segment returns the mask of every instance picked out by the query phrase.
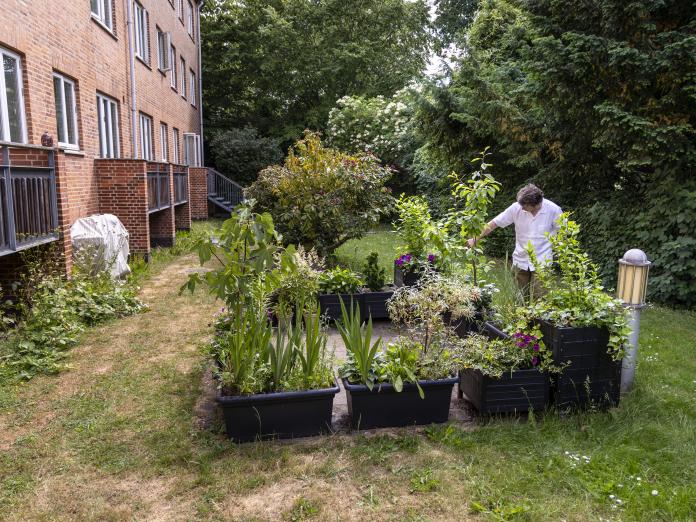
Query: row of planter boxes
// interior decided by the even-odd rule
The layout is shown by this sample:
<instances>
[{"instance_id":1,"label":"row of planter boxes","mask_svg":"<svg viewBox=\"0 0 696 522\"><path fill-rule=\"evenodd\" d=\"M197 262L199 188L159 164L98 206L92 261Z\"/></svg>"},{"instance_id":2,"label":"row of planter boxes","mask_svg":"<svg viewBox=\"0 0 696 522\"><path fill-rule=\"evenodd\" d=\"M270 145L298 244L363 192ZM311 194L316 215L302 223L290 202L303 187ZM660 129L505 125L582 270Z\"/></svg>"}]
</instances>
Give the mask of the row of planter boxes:
<instances>
[{"instance_id":1,"label":"row of planter boxes","mask_svg":"<svg viewBox=\"0 0 696 522\"><path fill-rule=\"evenodd\" d=\"M558 327L546 322L540 322L544 342L552 351L554 364L564 369L560 374L551 376L534 369L518 370L504 374L498 378L489 377L476 370L467 370L460 372L459 391L461 397L465 397L480 413L487 414L542 410L551 405L561 408L583 408L591 405L602 408L618 405L620 398L621 361L615 361L607 352L608 334L605 329ZM489 323L485 323L484 330L491 337L503 337L507 335Z\"/></svg>"},{"instance_id":2,"label":"row of planter boxes","mask_svg":"<svg viewBox=\"0 0 696 522\"><path fill-rule=\"evenodd\" d=\"M338 384L331 388L316 390L272 393L243 396L218 396L216 400L222 410L228 436L236 442L248 442L260 439L305 437L331 432L333 401L339 390ZM402 392L398 392L389 384L376 385L371 391L364 385L354 385L343 380L352 428L365 429L441 423L448 421L452 390L457 378L433 381L418 381L425 395L421 400L415 384L404 384Z\"/></svg>"}]
</instances>

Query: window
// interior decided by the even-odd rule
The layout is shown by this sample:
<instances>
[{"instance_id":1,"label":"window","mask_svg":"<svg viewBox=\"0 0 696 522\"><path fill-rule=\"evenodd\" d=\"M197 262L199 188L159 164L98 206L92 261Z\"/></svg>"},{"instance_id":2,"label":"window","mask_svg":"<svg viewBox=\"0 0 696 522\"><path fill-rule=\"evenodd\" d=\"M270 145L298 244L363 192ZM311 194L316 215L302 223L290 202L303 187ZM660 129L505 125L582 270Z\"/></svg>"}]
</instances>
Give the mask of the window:
<instances>
[{"instance_id":1,"label":"window","mask_svg":"<svg viewBox=\"0 0 696 522\"><path fill-rule=\"evenodd\" d=\"M93 18L97 20L111 31L113 32L113 17L112 19L113 9L112 0L91 0L91 10Z\"/></svg>"},{"instance_id":2,"label":"window","mask_svg":"<svg viewBox=\"0 0 696 522\"><path fill-rule=\"evenodd\" d=\"M168 161L168 129L166 123L160 123L160 139L161 159L164 163Z\"/></svg>"},{"instance_id":3,"label":"window","mask_svg":"<svg viewBox=\"0 0 696 522\"><path fill-rule=\"evenodd\" d=\"M185 157L184 164L191 166L200 166L200 136L192 133L184 133L184 151Z\"/></svg>"},{"instance_id":4,"label":"window","mask_svg":"<svg viewBox=\"0 0 696 522\"><path fill-rule=\"evenodd\" d=\"M184 16L184 11L183 6L184 0L176 0L177 4L177 13L179 18L182 22L183 24Z\"/></svg>"},{"instance_id":5,"label":"window","mask_svg":"<svg viewBox=\"0 0 696 522\"><path fill-rule=\"evenodd\" d=\"M158 68L164 72L168 71L171 67L171 42L171 33L167 32L166 33L157 27L158 51Z\"/></svg>"},{"instance_id":6,"label":"window","mask_svg":"<svg viewBox=\"0 0 696 522\"><path fill-rule=\"evenodd\" d=\"M149 64L149 36L148 27L149 23L147 11L137 2L134 3L135 23L135 28L134 32L135 42L135 55L144 61L144 62Z\"/></svg>"},{"instance_id":7,"label":"window","mask_svg":"<svg viewBox=\"0 0 696 522\"><path fill-rule=\"evenodd\" d=\"M77 124L76 95L74 82L55 72L53 77L57 127L58 133L58 144L64 147L78 149Z\"/></svg>"},{"instance_id":8,"label":"window","mask_svg":"<svg viewBox=\"0 0 696 522\"><path fill-rule=\"evenodd\" d=\"M196 76L193 70L190 70L189 74L190 82L189 88L190 98L191 105L196 106L196 95L197 91L196 80Z\"/></svg>"},{"instance_id":9,"label":"window","mask_svg":"<svg viewBox=\"0 0 696 522\"><path fill-rule=\"evenodd\" d=\"M172 44L170 47L170 83L171 87L175 90L177 89L177 78L176 55L176 49Z\"/></svg>"},{"instance_id":10,"label":"window","mask_svg":"<svg viewBox=\"0 0 696 522\"><path fill-rule=\"evenodd\" d=\"M180 59L180 75L181 85L180 92L182 97L186 99L186 64L185 60L182 56Z\"/></svg>"},{"instance_id":11,"label":"window","mask_svg":"<svg viewBox=\"0 0 696 522\"><path fill-rule=\"evenodd\" d=\"M0 60L3 66L0 70L0 140L21 143L27 142L25 113L24 109L21 61L19 56L0 47Z\"/></svg>"},{"instance_id":12,"label":"window","mask_svg":"<svg viewBox=\"0 0 696 522\"><path fill-rule=\"evenodd\" d=\"M100 157L105 158L118 158L120 155L118 122L118 110L116 100L98 93L97 96L98 122L100 153Z\"/></svg>"},{"instance_id":13,"label":"window","mask_svg":"<svg viewBox=\"0 0 696 522\"><path fill-rule=\"evenodd\" d=\"M153 160L153 150L152 127L152 118L142 113L139 114L140 129L141 159L149 160Z\"/></svg>"},{"instance_id":14,"label":"window","mask_svg":"<svg viewBox=\"0 0 696 522\"><path fill-rule=\"evenodd\" d=\"M192 36L193 38L194 32L193 16L194 18L192 3L190 1L187 1L187 10L186 14L187 28L188 34Z\"/></svg>"},{"instance_id":15,"label":"window","mask_svg":"<svg viewBox=\"0 0 696 522\"><path fill-rule=\"evenodd\" d=\"M179 130L175 128L173 130L173 138L172 159L173 163L178 164L180 163L179 144Z\"/></svg>"}]
</instances>

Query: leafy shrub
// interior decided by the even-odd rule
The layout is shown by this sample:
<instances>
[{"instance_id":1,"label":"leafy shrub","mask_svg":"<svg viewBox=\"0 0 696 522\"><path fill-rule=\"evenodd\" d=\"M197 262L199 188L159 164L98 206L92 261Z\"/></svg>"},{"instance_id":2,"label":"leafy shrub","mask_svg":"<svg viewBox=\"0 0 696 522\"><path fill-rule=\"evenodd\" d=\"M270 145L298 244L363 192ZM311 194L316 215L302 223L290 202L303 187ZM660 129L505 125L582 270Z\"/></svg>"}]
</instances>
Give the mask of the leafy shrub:
<instances>
[{"instance_id":1,"label":"leafy shrub","mask_svg":"<svg viewBox=\"0 0 696 522\"><path fill-rule=\"evenodd\" d=\"M252 127L245 127L213 132L210 139L210 147L217 169L238 183L245 185L254 181L263 168L277 163L283 159L279 139L259 136L258 131Z\"/></svg>"},{"instance_id":2,"label":"leafy shrub","mask_svg":"<svg viewBox=\"0 0 696 522\"><path fill-rule=\"evenodd\" d=\"M89 266L81 264L79 256L75 260L73 277L68 280L56 273L42 274L46 262L39 258L27 258L27 271L24 277L16 324L4 332L0 352L0 376L27 380L40 373L57 373L62 369L67 350L78 343L80 333L87 327L95 325L110 319L138 313L147 307L136 297L137 287L129 283L113 280L106 269L95 274L90 271Z\"/></svg>"},{"instance_id":3,"label":"leafy shrub","mask_svg":"<svg viewBox=\"0 0 696 522\"><path fill-rule=\"evenodd\" d=\"M504 373L531 367L531 358L525 349L520 349L511 339L491 339L479 334L470 334L463 342L461 364L462 368L477 370L485 375L496 378L501 377Z\"/></svg>"},{"instance_id":4,"label":"leafy shrub","mask_svg":"<svg viewBox=\"0 0 696 522\"><path fill-rule=\"evenodd\" d=\"M360 237L379 221L381 215L389 209L392 200L384 184L391 174L389 169L381 167L377 159L370 155L351 156L323 146L318 135L306 131L304 139L298 141L290 151L283 166L273 166L263 170L256 181L246 191L246 196L254 200L259 211L270 213L285 244L300 244L309 249L315 248L322 257L326 257L347 240Z\"/></svg>"},{"instance_id":5,"label":"leafy shrub","mask_svg":"<svg viewBox=\"0 0 696 522\"><path fill-rule=\"evenodd\" d=\"M319 289L322 294L352 294L357 292L364 283L360 275L346 268L336 267L322 273L319 278Z\"/></svg>"},{"instance_id":6,"label":"leafy shrub","mask_svg":"<svg viewBox=\"0 0 696 522\"><path fill-rule=\"evenodd\" d=\"M313 250L307 251L300 245L295 251L293 246L288 248L287 253L291 256L284 261L283 256L278 256L277 262L280 266L280 274L277 288L274 293L277 301L277 311L281 317L288 317L289 312L296 308L303 310L311 310L316 307L316 296L319 290L319 283L324 267L324 260Z\"/></svg>"},{"instance_id":7,"label":"leafy shrub","mask_svg":"<svg viewBox=\"0 0 696 522\"><path fill-rule=\"evenodd\" d=\"M386 271L384 267L380 267L378 261L378 252L371 252L367 258L363 269L363 273L367 287L375 292L379 291L384 287L386 280Z\"/></svg>"}]
</instances>

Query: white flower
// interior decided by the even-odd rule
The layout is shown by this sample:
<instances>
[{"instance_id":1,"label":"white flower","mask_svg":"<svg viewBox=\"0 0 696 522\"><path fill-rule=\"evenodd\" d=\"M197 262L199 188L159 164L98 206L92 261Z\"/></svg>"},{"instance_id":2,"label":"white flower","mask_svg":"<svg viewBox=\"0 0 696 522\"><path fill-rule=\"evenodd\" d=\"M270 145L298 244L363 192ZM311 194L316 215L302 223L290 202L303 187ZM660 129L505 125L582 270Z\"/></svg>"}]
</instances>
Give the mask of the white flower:
<instances>
[{"instance_id":1,"label":"white flower","mask_svg":"<svg viewBox=\"0 0 696 522\"><path fill-rule=\"evenodd\" d=\"M609 494L609 498L613 500L614 498L615 500L615 495L611 494L610 496Z\"/></svg>"},{"instance_id":2,"label":"white flower","mask_svg":"<svg viewBox=\"0 0 696 522\"><path fill-rule=\"evenodd\" d=\"M656 496L658 495L658 491L656 490L652 490L651 494L653 495L651 496Z\"/></svg>"}]
</instances>

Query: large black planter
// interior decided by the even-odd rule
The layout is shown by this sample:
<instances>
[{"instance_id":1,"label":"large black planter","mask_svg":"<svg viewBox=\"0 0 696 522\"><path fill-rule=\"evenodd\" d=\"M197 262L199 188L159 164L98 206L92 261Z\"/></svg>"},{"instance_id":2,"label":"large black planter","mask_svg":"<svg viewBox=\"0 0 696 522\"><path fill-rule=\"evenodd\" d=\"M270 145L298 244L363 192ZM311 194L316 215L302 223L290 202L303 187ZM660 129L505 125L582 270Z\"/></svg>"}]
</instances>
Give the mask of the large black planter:
<instances>
[{"instance_id":1,"label":"large black planter","mask_svg":"<svg viewBox=\"0 0 696 522\"><path fill-rule=\"evenodd\" d=\"M370 317L375 320L389 319L386 302L393 296L394 292L392 289L387 291L371 292L366 292L362 294L363 301L360 309L363 310L363 317L368 318Z\"/></svg>"},{"instance_id":2,"label":"large black planter","mask_svg":"<svg viewBox=\"0 0 696 522\"><path fill-rule=\"evenodd\" d=\"M592 406L606 407L618 405L620 399L621 361L615 361L607 352L609 334L606 329L593 327L559 327L542 320L540 324L544 342L553 354L554 364L561 366L568 364L561 373L554 379L553 390L554 401L559 408Z\"/></svg>"},{"instance_id":3,"label":"large black planter","mask_svg":"<svg viewBox=\"0 0 696 522\"><path fill-rule=\"evenodd\" d=\"M339 391L338 385L331 388L315 390L261 394L242 396L231 396L219 395L216 400L223 412L228 436L236 442L244 442L272 438L287 438L312 436L331 431L332 410L334 397Z\"/></svg>"},{"instance_id":4,"label":"large black planter","mask_svg":"<svg viewBox=\"0 0 696 522\"><path fill-rule=\"evenodd\" d=\"M404 286L415 286L421 278L421 273L416 271L405 271L395 263L394 266L394 286L398 288Z\"/></svg>"},{"instance_id":5,"label":"large black planter","mask_svg":"<svg viewBox=\"0 0 696 522\"><path fill-rule=\"evenodd\" d=\"M421 399L415 384L404 384L402 392L397 392L391 384L375 385L372 391L364 385L355 385L348 383L344 378L343 383L346 392L348 408L351 419L351 424L354 429L368 429L384 427L394 427L438 423L442 423L448 420L453 385L457 382L457 378L451 378L433 381L418 381L424 392L424 398Z\"/></svg>"},{"instance_id":6,"label":"large black planter","mask_svg":"<svg viewBox=\"0 0 696 522\"><path fill-rule=\"evenodd\" d=\"M549 377L535 368L506 372L499 378L489 377L476 370L468 369L460 371L459 378L459 395L472 403L479 413L486 414L522 412L545 409L549 403L550 397ZM485 322L483 326L483 332L491 338L508 338L508 335L490 322Z\"/></svg>"},{"instance_id":7,"label":"large black planter","mask_svg":"<svg viewBox=\"0 0 696 522\"><path fill-rule=\"evenodd\" d=\"M364 305L363 298L363 294L320 294L318 298L322 317L325 317L331 321L342 320L341 299L346 309L350 314L351 308L351 303L360 307L361 316L361 320L365 319Z\"/></svg>"},{"instance_id":8,"label":"large black planter","mask_svg":"<svg viewBox=\"0 0 696 522\"><path fill-rule=\"evenodd\" d=\"M506 372L500 377L496 378L484 375L479 371L469 369L460 371L459 378L459 395L472 403L478 412L484 414L522 412L545 409L549 402L549 379L547 375L534 368Z\"/></svg>"},{"instance_id":9,"label":"large black planter","mask_svg":"<svg viewBox=\"0 0 696 522\"><path fill-rule=\"evenodd\" d=\"M447 311L443 316L443 320L446 325L454 328L456 334L461 338L465 338L471 333L480 333L483 327L482 315L478 312L473 319L467 319L463 318L459 319L452 319L451 314Z\"/></svg>"}]
</instances>

